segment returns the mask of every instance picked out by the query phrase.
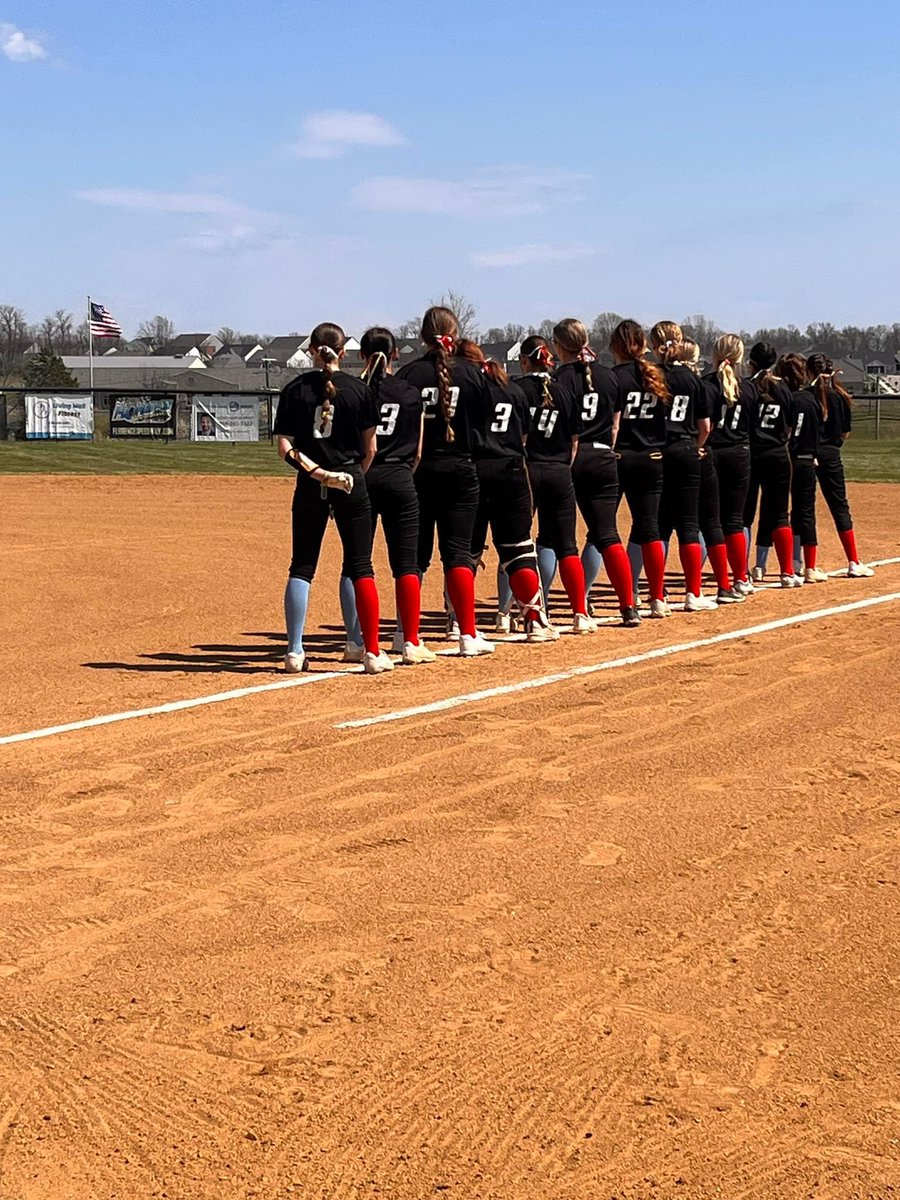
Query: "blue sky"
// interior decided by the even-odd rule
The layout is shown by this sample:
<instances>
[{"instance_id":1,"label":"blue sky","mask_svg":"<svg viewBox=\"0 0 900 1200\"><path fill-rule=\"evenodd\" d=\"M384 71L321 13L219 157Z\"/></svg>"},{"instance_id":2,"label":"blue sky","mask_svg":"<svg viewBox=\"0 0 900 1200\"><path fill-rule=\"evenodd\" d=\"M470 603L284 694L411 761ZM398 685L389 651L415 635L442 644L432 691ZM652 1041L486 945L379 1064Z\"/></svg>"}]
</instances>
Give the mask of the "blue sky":
<instances>
[{"instance_id":1,"label":"blue sky","mask_svg":"<svg viewBox=\"0 0 900 1200\"><path fill-rule=\"evenodd\" d=\"M681 5L499 3L459 0L451 7L405 3L233 2L122 0L111 10L59 0L0 0L0 91L3 157L2 302L19 304L33 320L58 306L79 310L89 290L132 331L143 318L163 312L183 331L232 327L276 334L332 319L355 331L374 321L401 322L447 287L474 301L482 325L614 310L648 320L703 311L727 328L832 319L836 324L900 320L900 112L894 6L884 1L685 0Z\"/></svg>"}]
</instances>

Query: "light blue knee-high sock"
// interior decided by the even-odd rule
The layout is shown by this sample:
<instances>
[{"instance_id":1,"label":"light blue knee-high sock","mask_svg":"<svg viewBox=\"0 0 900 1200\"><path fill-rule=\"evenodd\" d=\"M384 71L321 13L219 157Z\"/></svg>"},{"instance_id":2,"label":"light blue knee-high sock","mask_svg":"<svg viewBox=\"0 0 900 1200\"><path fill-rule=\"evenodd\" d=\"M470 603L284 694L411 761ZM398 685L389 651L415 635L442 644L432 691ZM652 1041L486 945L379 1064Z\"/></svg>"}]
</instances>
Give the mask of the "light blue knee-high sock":
<instances>
[{"instance_id":1,"label":"light blue knee-high sock","mask_svg":"<svg viewBox=\"0 0 900 1200\"><path fill-rule=\"evenodd\" d=\"M585 584L586 600L589 604L592 589L599 575L603 563L602 556L598 548L591 542L586 542L582 554L582 565L585 577Z\"/></svg>"},{"instance_id":2,"label":"light blue knee-high sock","mask_svg":"<svg viewBox=\"0 0 900 1200\"><path fill-rule=\"evenodd\" d=\"M347 640L358 646L364 645L357 611L355 589L352 581L348 577L342 576L340 582L340 603Z\"/></svg>"},{"instance_id":3,"label":"light blue knee-high sock","mask_svg":"<svg viewBox=\"0 0 900 1200\"><path fill-rule=\"evenodd\" d=\"M701 562L701 568L705 565L708 555L706 540L702 532L699 535L699 541L701 548L702 557Z\"/></svg>"},{"instance_id":4,"label":"light blue knee-high sock","mask_svg":"<svg viewBox=\"0 0 900 1200\"><path fill-rule=\"evenodd\" d=\"M643 569L643 552L640 544L629 540L627 547L627 553L632 573L634 592L634 603L636 607L639 602L639 582Z\"/></svg>"},{"instance_id":5,"label":"light blue knee-high sock","mask_svg":"<svg viewBox=\"0 0 900 1200\"><path fill-rule=\"evenodd\" d=\"M303 636L307 614L310 581L295 577L289 577L285 591L284 604L289 653L303 653Z\"/></svg>"},{"instance_id":6,"label":"light blue knee-high sock","mask_svg":"<svg viewBox=\"0 0 900 1200\"><path fill-rule=\"evenodd\" d=\"M502 567L498 565L497 572L498 611L502 613L509 613L512 607L513 602L513 598L508 576L506 572Z\"/></svg>"},{"instance_id":7,"label":"light blue knee-high sock","mask_svg":"<svg viewBox=\"0 0 900 1200\"><path fill-rule=\"evenodd\" d=\"M767 562L771 546L756 544L756 566L760 568L765 572L767 566Z\"/></svg>"},{"instance_id":8,"label":"light blue knee-high sock","mask_svg":"<svg viewBox=\"0 0 900 1200\"><path fill-rule=\"evenodd\" d=\"M793 561L795 574L799 575L803 574L804 567L800 535L794 533L793 540Z\"/></svg>"},{"instance_id":9,"label":"light blue knee-high sock","mask_svg":"<svg viewBox=\"0 0 900 1200\"><path fill-rule=\"evenodd\" d=\"M456 622L456 615L451 602L447 588L445 583L444 590L444 599L445 609L448 616L448 622Z\"/></svg>"},{"instance_id":10,"label":"light blue knee-high sock","mask_svg":"<svg viewBox=\"0 0 900 1200\"><path fill-rule=\"evenodd\" d=\"M745 537L745 542L747 550L747 563L748 577L750 570L750 564L751 542L752 532L751 528L745 526L743 530Z\"/></svg>"},{"instance_id":11,"label":"light blue knee-high sock","mask_svg":"<svg viewBox=\"0 0 900 1200\"><path fill-rule=\"evenodd\" d=\"M538 545L537 550L538 567L545 605L548 603L550 591L556 575L558 566L557 557L553 549L549 547Z\"/></svg>"}]
</instances>

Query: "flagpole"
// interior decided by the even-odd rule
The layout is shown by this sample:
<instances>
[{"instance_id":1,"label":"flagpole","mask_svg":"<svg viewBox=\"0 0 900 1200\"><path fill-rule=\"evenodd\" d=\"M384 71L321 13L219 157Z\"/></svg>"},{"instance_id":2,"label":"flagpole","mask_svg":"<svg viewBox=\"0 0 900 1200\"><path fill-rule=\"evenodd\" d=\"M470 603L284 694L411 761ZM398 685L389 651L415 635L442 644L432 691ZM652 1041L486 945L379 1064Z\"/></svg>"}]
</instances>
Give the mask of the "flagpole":
<instances>
[{"instance_id":1,"label":"flagpole","mask_svg":"<svg viewBox=\"0 0 900 1200\"><path fill-rule=\"evenodd\" d=\"M94 380L93 351L92 317L91 308L91 298L88 294L87 301L87 310L89 333L89 376L90 388L93 402Z\"/></svg>"}]
</instances>

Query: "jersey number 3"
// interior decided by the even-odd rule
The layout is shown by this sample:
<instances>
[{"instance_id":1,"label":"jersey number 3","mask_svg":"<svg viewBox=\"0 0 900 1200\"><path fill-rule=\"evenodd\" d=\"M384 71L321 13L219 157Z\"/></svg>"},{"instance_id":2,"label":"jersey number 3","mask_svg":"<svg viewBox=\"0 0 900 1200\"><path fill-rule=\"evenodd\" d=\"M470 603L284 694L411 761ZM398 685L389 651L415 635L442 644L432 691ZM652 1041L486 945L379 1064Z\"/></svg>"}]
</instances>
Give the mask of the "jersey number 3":
<instances>
[{"instance_id":1,"label":"jersey number 3","mask_svg":"<svg viewBox=\"0 0 900 1200\"><path fill-rule=\"evenodd\" d=\"M496 433L505 433L508 429L513 410L512 404L508 402L498 402L495 407L495 415L490 428L491 432Z\"/></svg>"},{"instance_id":2,"label":"jersey number 3","mask_svg":"<svg viewBox=\"0 0 900 1200\"><path fill-rule=\"evenodd\" d=\"M376 429L376 437L391 437L395 431L400 411L400 404L393 402L385 402L380 407L380 422Z\"/></svg>"}]
</instances>

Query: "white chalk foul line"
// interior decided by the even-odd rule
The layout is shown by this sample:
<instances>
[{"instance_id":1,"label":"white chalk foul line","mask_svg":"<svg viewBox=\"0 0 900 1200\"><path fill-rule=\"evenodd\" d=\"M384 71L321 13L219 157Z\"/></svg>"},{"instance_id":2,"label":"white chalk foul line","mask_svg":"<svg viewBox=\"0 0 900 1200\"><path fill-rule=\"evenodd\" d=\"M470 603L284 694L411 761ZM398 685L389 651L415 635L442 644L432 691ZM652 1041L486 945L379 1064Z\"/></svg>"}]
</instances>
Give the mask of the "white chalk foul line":
<instances>
[{"instance_id":1,"label":"white chalk foul line","mask_svg":"<svg viewBox=\"0 0 900 1200\"><path fill-rule=\"evenodd\" d=\"M171 713L242 698L252 695L323 682L351 674L360 674L361 667L346 670L300 675L268 684L252 686L139 709L104 715L83 720L0 737L0 746L18 743L149 716Z\"/></svg>"},{"instance_id":2,"label":"white chalk foul line","mask_svg":"<svg viewBox=\"0 0 900 1200\"><path fill-rule=\"evenodd\" d=\"M431 714L498 697L544 687L594 673L640 664L686 652L705 648L832 616L860 610L900 600L900 591L854 602L778 619L696 640L664 647L595 664L570 668L564 671L512 684L467 693L435 702L375 716L342 722L334 726L339 729L356 729L408 719L417 716Z\"/></svg>"}]
</instances>

